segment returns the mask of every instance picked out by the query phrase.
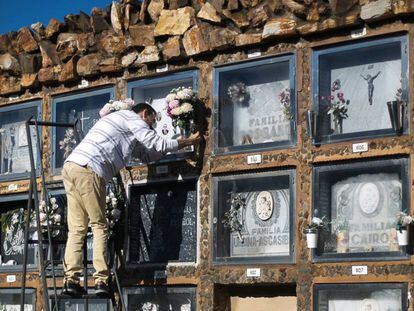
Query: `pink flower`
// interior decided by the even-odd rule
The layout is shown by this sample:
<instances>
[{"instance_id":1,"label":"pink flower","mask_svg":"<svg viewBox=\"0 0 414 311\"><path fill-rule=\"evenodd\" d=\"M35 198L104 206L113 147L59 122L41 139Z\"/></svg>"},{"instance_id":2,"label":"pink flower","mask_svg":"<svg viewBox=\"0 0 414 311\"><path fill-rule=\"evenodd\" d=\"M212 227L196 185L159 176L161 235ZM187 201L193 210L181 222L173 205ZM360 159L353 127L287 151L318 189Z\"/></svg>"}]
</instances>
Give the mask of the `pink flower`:
<instances>
[{"instance_id":1,"label":"pink flower","mask_svg":"<svg viewBox=\"0 0 414 311\"><path fill-rule=\"evenodd\" d=\"M342 100L344 95L343 93L339 92L337 95L338 99Z\"/></svg>"},{"instance_id":2,"label":"pink flower","mask_svg":"<svg viewBox=\"0 0 414 311\"><path fill-rule=\"evenodd\" d=\"M173 109L179 106L179 101L177 100L173 100L168 103L168 107L171 109Z\"/></svg>"},{"instance_id":3,"label":"pink flower","mask_svg":"<svg viewBox=\"0 0 414 311\"><path fill-rule=\"evenodd\" d=\"M330 101L334 99L334 96L330 95L328 98Z\"/></svg>"},{"instance_id":4,"label":"pink flower","mask_svg":"<svg viewBox=\"0 0 414 311\"><path fill-rule=\"evenodd\" d=\"M100 117L103 117L109 114L110 112L110 110L106 107L104 106L99 112Z\"/></svg>"}]
</instances>

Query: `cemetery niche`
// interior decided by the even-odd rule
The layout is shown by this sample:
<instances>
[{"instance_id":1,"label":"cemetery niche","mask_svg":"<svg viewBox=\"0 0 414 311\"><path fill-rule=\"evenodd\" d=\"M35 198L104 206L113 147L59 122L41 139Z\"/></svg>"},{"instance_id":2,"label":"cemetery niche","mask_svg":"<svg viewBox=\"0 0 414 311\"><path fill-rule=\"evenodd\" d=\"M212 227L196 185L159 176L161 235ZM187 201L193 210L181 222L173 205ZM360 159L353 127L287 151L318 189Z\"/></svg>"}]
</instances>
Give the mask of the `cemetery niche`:
<instances>
[{"instance_id":1,"label":"cemetery niche","mask_svg":"<svg viewBox=\"0 0 414 311\"><path fill-rule=\"evenodd\" d=\"M40 101L35 101L22 104L18 104L4 107L0 109L0 179L14 179L28 177L31 171L27 135L25 122L33 115L33 119L41 119ZM37 153L37 145L36 130L34 126L31 126L31 137L33 146L33 150L35 158L35 163L37 163L38 154Z\"/></svg>"},{"instance_id":2,"label":"cemetery niche","mask_svg":"<svg viewBox=\"0 0 414 311\"><path fill-rule=\"evenodd\" d=\"M0 237L0 270L20 271L23 264L24 256L24 235L27 204L28 196L26 195L21 195L17 196L6 196L1 198L0 203L1 210L0 217L1 234ZM28 244L28 259L27 263L29 268L35 268L37 263L37 244ZM36 239L37 234L35 233L34 228L31 227L29 239Z\"/></svg>"},{"instance_id":3,"label":"cemetery niche","mask_svg":"<svg viewBox=\"0 0 414 311\"><path fill-rule=\"evenodd\" d=\"M313 54L313 109L317 115L315 142L330 142L365 137L374 137L395 135L398 130L394 128L387 103L399 102L403 107L400 115L396 116L401 124L403 134L408 132L408 81L407 36L402 36L393 38L382 39L315 50Z\"/></svg>"},{"instance_id":4,"label":"cemetery niche","mask_svg":"<svg viewBox=\"0 0 414 311\"><path fill-rule=\"evenodd\" d=\"M127 310L135 310L158 311L168 310L191 311L196 311L196 288L191 286L161 286L155 287L147 286L149 287L124 288L124 297Z\"/></svg>"},{"instance_id":5,"label":"cemetery niche","mask_svg":"<svg viewBox=\"0 0 414 311\"><path fill-rule=\"evenodd\" d=\"M20 311L21 290L20 288L2 288L0 291L0 311ZM25 301L23 311L32 311L36 310L35 306L36 296L35 290L28 288L25 292Z\"/></svg>"},{"instance_id":6,"label":"cemetery niche","mask_svg":"<svg viewBox=\"0 0 414 311\"><path fill-rule=\"evenodd\" d=\"M196 180L188 180L186 181L178 181L163 183L155 183L130 187L130 205L127 212L128 230L127 260L129 264L159 263L176 262L196 262L197 224L197 185Z\"/></svg>"},{"instance_id":7,"label":"cemetery niche","mask_svg":"<svg viewBox=\"0 0 414 311\"><path fill-rule=\"evenodd\" d=\"M314 253L314 261L329 261L333 259L350 260L383 260L402 259L408 257L406 247L399 247L397 239L397 217L400 212L407 212L409 205L408 192L408 164L406 158L401 158L341 164L326 166L315 166L314 171L313 183L314 187L313 200L313 215L325 219L328 225L323 229L319 230L317 247Z\"/></svg>"},{"instance_id":8,"label":"cemetery niche","mask_svg":"<svg viewBox=\"0 0 414 311\"><path fill-rule=\"evenodd\" d=\"M85 299L77 298L72 298L68 297L68 298L59 297L57 304L53 296L53 292L49 293L51 308L51 310L68 311L82 311L86 310L101 311L108 311L113 310L111 307L111 303L109 299L99 298L83 298ZM94 295L94 290L91 288L88 288L88 294Z\"/></svg>"},{"instance_id":9,"label":"cemetery niche","mask_svg":"<svg viewBox=\"0 0 414 311\"><path fill-rule=\"evenodd\" d=\"M106 88L97 90L68 95L59 96L53 99L52 112L53 122L64 123L75 123L77 120L77 125L76 129L80 140L83 138L91 128L100 118L99 111L108 101L114 97L114 88ZM53 146L52 168L54 175L59 174L65 160L73 148L77 143L75 134L71 128L57 127L52 127L53 139Z\"/></svg>"},{"instance_id":10,"label":"cemetery niche","mask_svg":"<svg viewBox=\"0 0 414 311\"><path fill-rule=\"evenodd\" d=\"M316 284L314 288L314 310L368 310L373 311L388 310L399 311L408 309L407 300L407 285L403 283L357 283L353 284Z\"/></svg>"},{"instance_id":11,"label":"cemetery niche","mask_svg":"<svg viewBox=\"0 0 414 311\"><path fill-rule=\"evenodd\" d=\"M282 147L286 147L294 144L296 140L295 130L296 108L294 78L295 74L294 55L289 55L230 65L222 66L214 68L214 81L213 138L214 150L215 154L238 152L246 150Z\"/></svg>"},{"instance_id":12,"label":"cemetery niche","mask_svg":"<svg viewBox=\"0 0 414 311\"><path fill-rule=\"evenodd\" d=\"M192 88L196 93L198 85L198 70L191 70L193 71L178 72L161 77L145 79L128 83L128 97L131 97L136 103L145 102L149 103L157 112L156 123L152 126L160 136L166 139L175 139L180 138L183 134L178 126L173 125L171 117L168 116L166 107L167 103L166 98L172 89L180 87ZM171 161L181 159L186 156L191 155L194 150L194 147L187 147L174 153L169 154L160 161ZM139 163L140 159L136 158L132 161Z\"/></svg>"},{"instance_id":13,"label":"cemetery niche","mask_svg":"<svg viewBox=\"0 0 414 311\"><path fill-rule=\"evenodd\" d=\"M294 191L294 170L281 170L267 173L243 174L217 177L213 177L213 194L214 200L213 213L213 260L217 263L268 262L294 262L294 248L295 225L294 206L295 202Z\"/></svg>"}]
</instances>

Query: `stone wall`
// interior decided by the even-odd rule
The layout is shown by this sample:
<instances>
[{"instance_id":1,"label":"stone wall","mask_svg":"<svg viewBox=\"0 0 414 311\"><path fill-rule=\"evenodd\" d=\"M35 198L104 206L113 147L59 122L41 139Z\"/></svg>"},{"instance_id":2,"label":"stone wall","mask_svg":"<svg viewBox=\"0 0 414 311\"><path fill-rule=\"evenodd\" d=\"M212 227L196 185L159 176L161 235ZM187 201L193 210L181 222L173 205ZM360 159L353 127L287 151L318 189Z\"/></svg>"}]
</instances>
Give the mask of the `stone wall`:
<instances>
[{"instance_id":1,"label":"stone wall","mask_svg":"<svg viewBox=\"0 0 414 311\"><path fill-rule=\"evenodd\" d=\"M126 95L126 81L133 79L166 74L157 72L158 67L168 64L168 72L192 68L199 68L199 95L206 107L206 144L199 157L169 165L169 174L158 176L153 167L135 167L132 174L135 180L158 180L178 177L178 173L188 176L199 176L200 217L199 222L199 258L196 265L168 265L166 284L194 284L198 287L197 301L199 310L230 310L227 286L266 284L270 286L296 286L297 310L312 310L312 289L314 283L387 282L407 282L412 296L414 292L412 280L414 257L401 261L363 262L368 268L368 276L351 276L352 262L313 264L302 233L311 213L312 165L316 163L405 155L413 162L412 134L398 137L368 139L370 152L359 154L352 153L352 142L329 144L318 147L313 145L306 131L306 112L311 106L311 47L354 40L361 36L368 37L404 32L409 34L411 52L414 35L413 28L414 2L409 0L230 0L212 0L207 2L200 0L145 0L141 3L130 0L114 3L104 10L94 9L91 14L66 15L64 23L52 19L46 27L40 24L0 36L0 105L9 105L40 97L43 102L44 119L50 120L52 96L79 90L78 84L83 80L89 81L87 89L105 85L115 85L118 98ZM251 49L259 49L262 56L295 52L297 64L296 82L297 86L297 143L293 148L261 152L263 160L261 164L253 167L246 163L246 154L211 156L211 120L208 112L212 105L212 66L247 59ZM246 270L250 265L212 265L211 204L211 185L212 175L230 172L248 171L253 172L294 166L296 170L296 219L295 264L269 265L253 265L261 268L261 277L247 279ZM123 285L154 284L152 269L123 270L122 281ZM53 178L50 171L50 131L43 131L44 163L47 180L60 180L59 176ZM19 188L11 191L8 186L13 181L0 183L0 194L6 194L27 191L28 180L17 181ZM30 279L32 287L40 287L37 277L34 272ZM410 73L411 98L413 98L412 73ZM413 193L413 176L410 180L410 193ZM123 177L129 182L129 175L124 172ZM6 275L0 274L0 281L5 280ZM412 133L414 119L409 125Z\"/></svg>"}]
</instances>

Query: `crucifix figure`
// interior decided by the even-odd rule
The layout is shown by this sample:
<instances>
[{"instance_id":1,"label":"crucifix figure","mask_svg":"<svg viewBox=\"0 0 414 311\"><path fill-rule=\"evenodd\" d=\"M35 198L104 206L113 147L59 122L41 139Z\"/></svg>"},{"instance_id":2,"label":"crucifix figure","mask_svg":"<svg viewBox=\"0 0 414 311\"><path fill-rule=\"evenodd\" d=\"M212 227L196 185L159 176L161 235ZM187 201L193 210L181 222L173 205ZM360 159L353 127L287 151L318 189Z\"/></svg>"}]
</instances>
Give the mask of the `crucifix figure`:
<instances>
[{"instance_id":1,"label":"crucifix figure","mask_svg":"<svg viewBox=\"0 0 414 311\"><path fill-rule=\"evenodd\" d=\"M372 105L372 100L374 88L374 84L373 83L374 79L376 79L381 72L382 71L378 71L378 73L374 76L370 76L372 75L368 74L365 76L361 75L362 78L367 81L368 85L368 90L369 104Z\"/></svg>"}]
</instances>

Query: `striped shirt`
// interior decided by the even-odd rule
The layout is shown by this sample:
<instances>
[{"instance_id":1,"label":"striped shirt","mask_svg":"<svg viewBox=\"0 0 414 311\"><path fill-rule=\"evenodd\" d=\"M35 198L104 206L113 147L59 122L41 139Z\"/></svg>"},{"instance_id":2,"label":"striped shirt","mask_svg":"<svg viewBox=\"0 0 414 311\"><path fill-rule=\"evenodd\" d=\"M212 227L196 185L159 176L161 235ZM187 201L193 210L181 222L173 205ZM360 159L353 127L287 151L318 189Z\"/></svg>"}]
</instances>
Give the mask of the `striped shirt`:
<instances>
[{"instance_id":1,"label":"striped shirt","mask_svg":"<svg viewBox=\"0 0 414 311\"><path fill-rule=\"evenodd\" d=\"M106 181L108 181L127 165L132 156L139 158L142 162L147 163L161 159L168 152L172 152L178 150L178 144L177 140L166 140L159 136L139 115L132 111L128 110L122 110L110 114L102 118L93 126L85 137L78 145L68 157L65 162L73 162L83 166L88 166L96 173Z\"/></svg>"}]
</instances>

